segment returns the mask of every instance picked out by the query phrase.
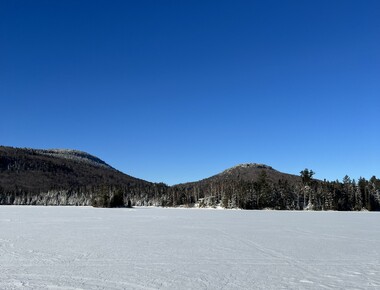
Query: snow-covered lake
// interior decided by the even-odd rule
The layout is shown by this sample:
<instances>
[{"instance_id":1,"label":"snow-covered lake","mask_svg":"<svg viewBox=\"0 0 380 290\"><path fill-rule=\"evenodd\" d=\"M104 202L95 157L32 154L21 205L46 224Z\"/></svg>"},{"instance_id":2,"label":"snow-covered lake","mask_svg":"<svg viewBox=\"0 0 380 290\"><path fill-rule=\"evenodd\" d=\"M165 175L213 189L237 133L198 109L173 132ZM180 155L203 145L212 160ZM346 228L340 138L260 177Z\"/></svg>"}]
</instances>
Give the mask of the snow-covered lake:
<instances>
[{"instance_id":1,"label":"snow-covered lake","mask_svg":"<svg viewBox=\"0 0 380 290\"><path fill-rule=\"evenodd\" d=\"M380 289L380 214L365 212L306 212L215 210L146 208L124 209L102 209L87 207L56 207L0 206L0 289L301 289L330 288Z\"/></svg>"}]
</instances>

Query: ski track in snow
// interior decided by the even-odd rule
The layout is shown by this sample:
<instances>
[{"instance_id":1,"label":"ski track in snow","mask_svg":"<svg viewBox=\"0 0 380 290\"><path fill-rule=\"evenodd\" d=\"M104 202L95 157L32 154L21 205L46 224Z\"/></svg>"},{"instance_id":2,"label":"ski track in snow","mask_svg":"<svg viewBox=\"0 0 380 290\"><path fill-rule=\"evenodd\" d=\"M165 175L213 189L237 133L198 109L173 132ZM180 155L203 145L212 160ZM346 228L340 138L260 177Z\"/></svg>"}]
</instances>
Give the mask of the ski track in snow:
<instances>
[{"instance_id":1,"label":"ski track in snow","mask_svg":"<svg viewBox=\"0 0 380 290\"><path fill-rule=\"evenodd\" d=\"M211 210L159 208L103 209L87 207L56 207L0 206L0 289L380 289L380 226L378 213L364 212L308 212Z\"/></svg>"}]
</instances>

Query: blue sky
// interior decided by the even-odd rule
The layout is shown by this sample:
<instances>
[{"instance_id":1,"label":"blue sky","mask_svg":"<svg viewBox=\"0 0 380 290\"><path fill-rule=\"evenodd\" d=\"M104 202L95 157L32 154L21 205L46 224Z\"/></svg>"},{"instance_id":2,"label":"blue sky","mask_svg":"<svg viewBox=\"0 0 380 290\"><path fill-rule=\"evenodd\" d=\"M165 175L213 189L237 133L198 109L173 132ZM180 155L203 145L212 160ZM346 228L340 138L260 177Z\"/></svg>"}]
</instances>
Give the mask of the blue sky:
<instances>
[{"instance_id":1,"label":"blue sky","mask_svg":"<svg viewBox=\"0 0 380 290\"><path fill-rule=\"evenodd\" d=\"M380 176L380 1L114 1L16 1L0 1L0 97L1 103L0 144L17 147L52 148L75 148L96 155L123 172L143 179L171 184L205 178L239 163L254 162L267 164L281 171L297 174L306 167L315 170L317 179L340 180L346 173L353 178Z\"/></svg>"}]
</instances>

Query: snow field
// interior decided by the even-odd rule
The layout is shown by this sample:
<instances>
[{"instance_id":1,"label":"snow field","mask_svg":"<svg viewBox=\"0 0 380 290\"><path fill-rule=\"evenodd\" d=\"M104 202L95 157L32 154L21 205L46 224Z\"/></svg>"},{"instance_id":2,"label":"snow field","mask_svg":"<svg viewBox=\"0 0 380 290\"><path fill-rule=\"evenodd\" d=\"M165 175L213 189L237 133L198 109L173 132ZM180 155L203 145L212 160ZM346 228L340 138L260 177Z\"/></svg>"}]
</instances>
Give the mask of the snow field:
<instances>
[{"instance_id":1,"label":"snow field","mask_svg":"<svg viewBox=\"0 0 380 290\"><path fill-rule=\"evenodd\" d=\"M0 206L0 289L380 289L380 217L378 213L364 212L306 212L272 211L211 210L160 208L109 209L82 207Z\"/></svg>"}]
</instances>

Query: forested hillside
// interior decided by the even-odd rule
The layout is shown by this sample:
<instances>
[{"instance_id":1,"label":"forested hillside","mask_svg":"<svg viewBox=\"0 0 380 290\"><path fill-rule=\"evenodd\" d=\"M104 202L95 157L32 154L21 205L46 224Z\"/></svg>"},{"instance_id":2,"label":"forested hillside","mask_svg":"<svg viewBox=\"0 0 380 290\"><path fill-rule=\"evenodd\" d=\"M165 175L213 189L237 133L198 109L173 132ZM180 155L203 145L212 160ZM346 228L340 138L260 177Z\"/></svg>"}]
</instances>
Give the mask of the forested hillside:
<instances>
[{"instance_id":1,"label":"forested hillside","mask_svg":"<svg viewBox=\"0 0 380 290\"><path fill-rule=\"evenodd\" d=\"M199 201L200 206L215 206L220 205L225 208L260 209L264 208L290 210L364 210L380 210L380 180L373 176L369 181L361 177L357 182L345 176L342 181L323 181L313 179L314 171L306 169L302 170L299 176L291 175L279 172L268 166L257 164L244 164L232 168L212 177L196 182L177 185L170 188L173 205L191 203Z\"/></svg>"},{"instance_id":2,"label":"forested hillside","mask_svg":"<svg viewBox=\"0 0 380 290\"><path fill-rule=\"evenodd\" d=\"M0 204L45 205L84 205L111 206L122 205L147 199L153 199L156 194L166 191L166 186L162 184L156 184L132 177L114 169L103 161L96 157L76 150L43 150L0 147Z\"/></svg>"},{"instance_id":3,"label":"forested hillside","mask_svg":"<svg viewBox=\"0 0 380 290\"><path fill-rule=\"evenodd\" d=\"M380 210L380 180L374 176L369 180L360 177L357 181L346 176L340 181L324 181L313 179L314 171L306 169L302 170L298 176L280 172L267 165L251 163L243 164L233 167L211 177L199 181L175 185L170 187L162 183L153 183L130 176L116 170L100 159L87 153L74 150L43 150L0 147L0 204L41 205L90 205L104 207L147 205L162 206L213 207L253 209L312 210Z\"/></svg>"}]
</instances>

